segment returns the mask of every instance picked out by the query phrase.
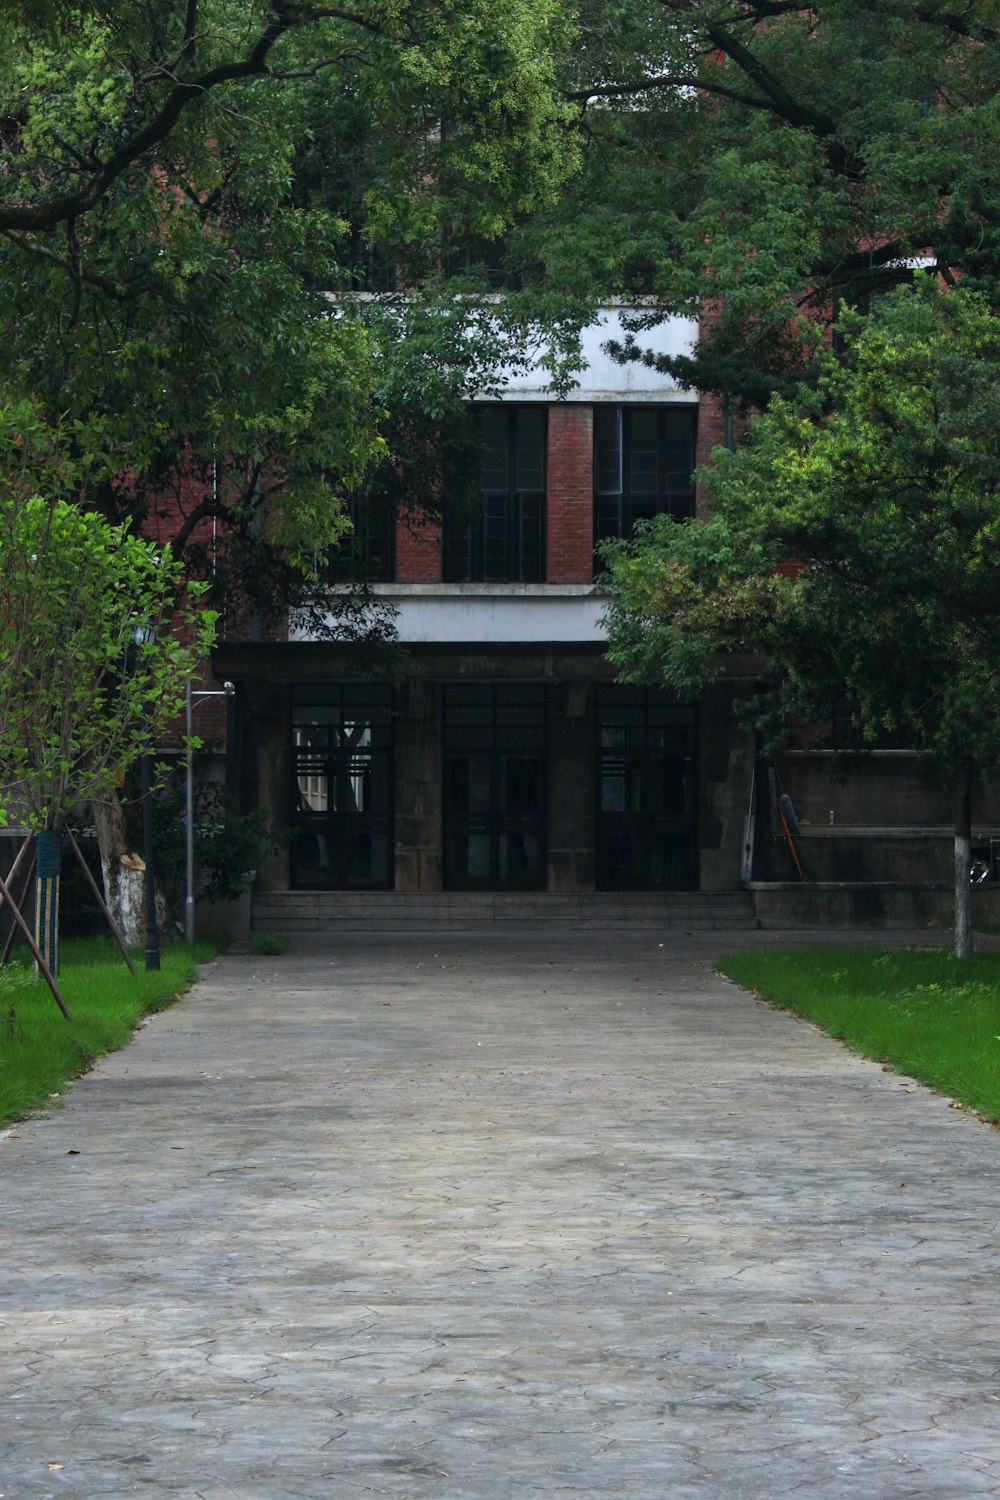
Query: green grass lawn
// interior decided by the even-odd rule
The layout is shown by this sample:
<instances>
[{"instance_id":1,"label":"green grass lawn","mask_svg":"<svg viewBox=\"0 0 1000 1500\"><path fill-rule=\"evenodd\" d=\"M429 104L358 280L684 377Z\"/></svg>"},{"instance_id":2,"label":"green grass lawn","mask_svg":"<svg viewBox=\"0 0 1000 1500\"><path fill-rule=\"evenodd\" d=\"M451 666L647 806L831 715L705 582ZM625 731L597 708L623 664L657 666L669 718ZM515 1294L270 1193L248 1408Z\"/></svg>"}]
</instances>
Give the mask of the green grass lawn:
<instances>
[{"instance_id":1,"label":"green grass lawn","mask_svg":"<svg viewBox=\"0 0 1000 1500\"><path fill-rule=\"evenodd\" d=\"M98 1056L126 1045L143 1016L169 1006L197 977L197 963L207 961L216 951L212 944L169 943L162 948L160 973L145 974L142 955L135 956L138 977L131 976L116 946L110 939L89 939L61 943L59 986L73 1020L65 1021L44 981L37 980L30 960L10 963L0 971L0 1127L49 1105L69 1080L87 1071Z\"/></svg>"},{"instance_id":2,"label":"green grass lawn","mask_svg":"<svg viewBox=\"0 0 1000 1500\"><path fill-rule=\"evenodd\" d=\"M819 946L807 948L725 956L718 966L723 973L778 1006L804 1016L854 1050L934 1088L995 1123L1000 1122L1000 954L986 953L961 962L944 949L887 950Z\"/></svg>"}]
</instances>

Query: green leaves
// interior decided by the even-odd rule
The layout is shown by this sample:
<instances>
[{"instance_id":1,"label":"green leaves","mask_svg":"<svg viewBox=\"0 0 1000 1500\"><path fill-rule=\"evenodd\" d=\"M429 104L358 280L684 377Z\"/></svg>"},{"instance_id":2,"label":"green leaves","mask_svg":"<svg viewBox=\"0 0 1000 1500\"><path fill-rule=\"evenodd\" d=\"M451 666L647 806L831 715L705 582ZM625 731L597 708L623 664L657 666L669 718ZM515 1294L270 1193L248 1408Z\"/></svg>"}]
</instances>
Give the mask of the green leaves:
<instances>
[{"instance_id":1,"label":"green leaves","mask_svg":"<svg viewBox=\"0 0 1000 1500\"><path fill-rule=\"evenodd\" d=\"M928 259L974 282L995 304L1000 264L1000 185L991 165L1000 150L1000 13L994 0L973 0L963 7L909 0L874 6L864 0L818 0L809 6L757 5L750 0L694 0L651 6L619 0L588 0L580 9L581 41L567 57L567 92L579 103L582 168L554 208L522 228L523 252L549 281L602 296L644 297L643 313L706 313L697 351L665 361L668 372L699 389L726 393L747 408L764 406L775 390L790 395L813 361L842 306L867 307L870 298L914 279Z\"/></svg>"},{"instance_id":2,"label":"green leaves","mask_svg":"<svg viewBox=\"0 0 1000 1500\"><path fill-rule=\"evenodd\" d=\"M844 357L823 356L819 389L802 388L794 399L777 399L752 424L739 451L718 450L700 478L712 494L712 518L676 526L663 522L608 554L612 600L609 617L613 658L632 676L661 679L692 693L712 670L714 652L750 652L765 661L788 707L801 714L846 684L854 696L862 733L872 741L887 730L903 732L948 771L971 758L987 776L1000 773L1000 746L992 729L1000 709L1000 583L995 562L1000 518L1000 321L981 297L961 289L942 294L931 284L884 299L870 318L846 318ZM774 703L761 703L762 723L770 722Z\"/></svg>"},{"instance_id":3,"label":"green leaves","mask_svg":"<svg viewBox=\"0 0 1000 1500\"><path fill-rule=\"evenodd\" d=\"M109 788L149 745L153 735L182 708L185 681L212 642L214 614L198 607L199 586L182 586L180 566L171 555L79 505L81 483L86 484L87 459L63 458L62 435L51 430L29 406L0 412L0 798L33 828L57 827L74 804ZM152 626L156 640L136 644L138 626Z\"/></svg>"},{"instance_id":4,"label":"green leaves","mask_svg":"<svg viewBox=\"0 0 1000 1500\"><path fill-rule=\"evenodd\" d=\"M111 518L170 538L190 571L211 571L220 606L240 610L266 570L270 605L277 613L345 532L344 497L388 472L414 509L441 494L428 457L438 433L471 391L489 389L499 364L515 356L497 333L512 316L488 308L478 323L454 295L486 289L484 274L443 291L441 269L456 242L476 259L524 213L547 208L576 162L578 149L557 75L572 29L559 0L418 0L405 6L364 0L346 10L248 0L168 0L143 7L107 0L86 11L52 0L41 10L9 5L0 21L0 189L0 335L5 353L0 405L37 400L62 438L62 468L86 454L90 503ZM407 286L406 306L383 318L364 296L398 280ZM398 340L403 325L417 340L405 351Z\"/></svg>"}]
</instances>

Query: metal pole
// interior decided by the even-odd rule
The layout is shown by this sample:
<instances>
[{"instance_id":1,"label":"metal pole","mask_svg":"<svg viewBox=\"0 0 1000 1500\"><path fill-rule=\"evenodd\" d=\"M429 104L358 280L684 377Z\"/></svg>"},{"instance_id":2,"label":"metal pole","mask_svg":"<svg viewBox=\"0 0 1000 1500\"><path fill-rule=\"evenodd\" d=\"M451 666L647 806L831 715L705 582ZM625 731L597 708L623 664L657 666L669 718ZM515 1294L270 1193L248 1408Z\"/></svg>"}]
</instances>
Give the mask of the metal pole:
<instances>
[{"instance_id":1,"label":"metal pole","mask_svg":"<svg viewBox=\"0 0 1000 1500\"><path fill-rule=\"evenodd\" d=\"M144 853L145 871L144 879L146 918L145 968L147 972L160 971L160 956L156 920L153 857L152 778L152 754L148 748L142 758L142 786Z\"/></svg>"},{"instance_id":2,"label":"metal pole","mask_svg":"<svg viewBox=\"0 0 1000 1500\"><path fill-rule=\"evenodd\" d=\"M185 847L186 869L185 922L185 938L189 944L194 942L195 934L193 790L193 750L191 742L193 731L191 679L186 683L186 731L187 739L185 801Z\"/></svg>"}]
</instances>

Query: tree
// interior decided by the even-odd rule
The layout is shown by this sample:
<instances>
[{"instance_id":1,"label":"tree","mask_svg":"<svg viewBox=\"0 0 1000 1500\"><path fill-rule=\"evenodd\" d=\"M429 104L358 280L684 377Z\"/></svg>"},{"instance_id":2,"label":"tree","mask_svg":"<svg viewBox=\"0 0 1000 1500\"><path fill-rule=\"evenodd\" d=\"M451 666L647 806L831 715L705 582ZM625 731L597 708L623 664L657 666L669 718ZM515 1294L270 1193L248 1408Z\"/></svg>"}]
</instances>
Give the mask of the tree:
<instances>
[{"instance_id":1,"label":"tree","mask_svg":"<svg viewBox=\"0 0 1000 1500\"><path fill-rule=\"evenodd\" d=\"M663 371L744 407L763 406L774 390L795 390L843 306L864 309L872 296L914 279L917 261L930 259L947 279L959 275L995 300L1000 268L1000 185L991 164L1000 146L1000 8L995 0L889 0L875 7L864 0L708 0L581 0L580 36L564 86L580 110L581 167L554 208L525 222L511 244L518 265L565 294L619 296L634 299L633 337L620 347L623 357L643 358L643 329L667 313L702 316L702 336L694 353L660 360Z\"/></svg>"},{"instance_id":2,"label":"tree","mask_svg":"<svg viewBox=\"0 0 1000 1500\"><path fill-rule=\"evenodd\" d=\"M554 90L554 59L568 32L556 0L416 0L402 8L365 0L348 7L255 0L172 0L141 6L111 0L86 8L55 0L45 6L9 5L0 19L0 268L8 291L0 316L5 352L4 395L37 399L53 422L69 414L81 453L89 436L116 455L92 501L113 521L130 520L170 541L175 555L229 589L229 618L249 586L252 605L296 590L345 531L344 501L374 466L397 468L410 414L453 406L499 349L486 324L438 317L424 325L428 358L398 374L399 339L362 293L385 290L390 272L407 285L409 298L446 306L438 273L446 240L498 235L516 210L546 203L575 159L565 126L568 108Z\"/></svg>"},{"instance_id":3,"label":"tree","mask_svg":"<svg viewBox=\"0 0 1000 1500\"><path fill-rule=\"evenodd\" d=\"M546 204L576 159L553 62L570 33L557 0L419 0L400 7L363 0L345 7L269 0L100 0L94 5L13 2L0 15L0 323L4 354L0 401L37 403L65 457L87 469L85 505L158 539L190 577L203 578L230 634L311 603L330 553L348 530L347 498L379 483L416 508L439 500L426 454L474 388L484 389L505 351L496 334L502 312L482 297L479 318L456 314L455 291L483 292L482 276L445 289L440 272L444 244L453 239L483 240L502 233L516 210ZM383 623L363 599L350 599L334 628L366 646ZM105 866L128 844L112 797L113 824L99 823ZM397 282L408 287L393 316L368 296ZM420 328L421 358L399 341L400 322Z\"/></svg>"},{"instance_id":4,"label":"tree","mask_svg":"<svg viewBox=\"0 0 1000 1500\"><path fill-rule=\"evenodd\" d=\"M117 780L150 746L150 736L181 708L186 680L211 642L213 615L196 606L201 587L193 582L182 588L180 564L168 553L76 503L87 473L58 449L45 422L29 405L0 409L0 659L0 818L6 822L10 808L56 852L58 833L78 802L110 796ZM136 628L152 625L156 641L136 642ZM107 888L114 895L117 872L105 871Z\"/></svg>"},{"instance_id":5,"label":"tree","mask_svg":"<svg viewBox=\"0 0 1000 1500\"><path fill-rule=\"evenodd\" d=\"M630 680L657 678L690 695L711 675L719 652L753 652L762 656L773 681L750 705L759 725L773 734L776 724L822 722L836 691L845 685L853 696L860 732L870 744L887 731L902 732L933 762L953 797L955 812L956 953L971 953L968 896L973 775L994 778L1000 771L1000 632L1000 576L995 565L1000 523L1000 319L978 293L903 289L879 303L871 318L844 318L845 354L822 356L819 388L802 387L794 398L777 398L750 425L746 443L738 451L716 450L713 467L701 474L715 501L709 518L650 526L636 541L608 549L611 595L609 619L612 658Z\"/></svg>"}]
</instances>

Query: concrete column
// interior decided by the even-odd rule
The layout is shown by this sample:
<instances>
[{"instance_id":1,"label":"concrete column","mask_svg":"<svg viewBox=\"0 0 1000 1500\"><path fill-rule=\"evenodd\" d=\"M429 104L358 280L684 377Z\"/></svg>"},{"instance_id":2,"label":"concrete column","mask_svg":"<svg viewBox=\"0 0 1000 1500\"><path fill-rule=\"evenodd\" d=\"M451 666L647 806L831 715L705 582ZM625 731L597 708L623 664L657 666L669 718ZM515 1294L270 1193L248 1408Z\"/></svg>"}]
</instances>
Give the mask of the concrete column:
<instances>
[{"instance_id":1,"label":"concrete column","mask_svg":"<svg viewBox=\"0 0 1000 1500\"><path fill-rule=\"evenodd\" d=\"M258 805L267 811L269 831L281 842L279 851L264 858L258 871L257 890L287 890L290 883L290 856L287 836L290 813L290 709L288 688L285 684L268 684L248 693L248 709L254 716L256 723L256 776Z\"/></svg>"},{"instance_id":2,"label":"concrete column","mask_svg":"<svg viewBox=\"0 0 1000 1500\"><path fill-rule=\"evenodd\" d=\"M442 746L441 685L411 678L398 693L395 726L395 888L400 891L436 891L442 889Z\"/></svg>"},{"instance_id":3,"label":"concrete column","mask_svg":"<svg viewBox=\"0 0 1000 1500\"><path fill-rule=\"evenodd\" d=\"M721 681L706 688L699 703L698 724L698 783L700 870L700 888L706 891L732 890L739 886L745 824L754 759L753 735L739 727L734 716L734 687Z\"/></svg>"},{"instance_id":4,"label":"concrete column","mask_svg":"<svg viewBox=\"0 0 1000 1500\"><path fill-rule=\"evenodd\" d=\"M595 696L593 684L581 678L556 685L549 693L547 830L548 834L548 889L555 891L592 891L595 887L595 806L596 784Z\"/></svg>"}]
</instances>

